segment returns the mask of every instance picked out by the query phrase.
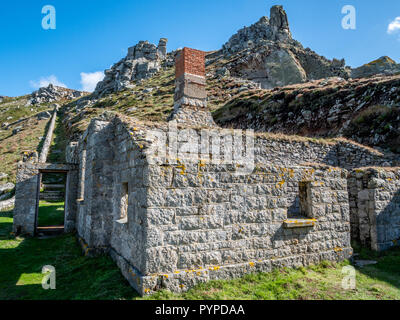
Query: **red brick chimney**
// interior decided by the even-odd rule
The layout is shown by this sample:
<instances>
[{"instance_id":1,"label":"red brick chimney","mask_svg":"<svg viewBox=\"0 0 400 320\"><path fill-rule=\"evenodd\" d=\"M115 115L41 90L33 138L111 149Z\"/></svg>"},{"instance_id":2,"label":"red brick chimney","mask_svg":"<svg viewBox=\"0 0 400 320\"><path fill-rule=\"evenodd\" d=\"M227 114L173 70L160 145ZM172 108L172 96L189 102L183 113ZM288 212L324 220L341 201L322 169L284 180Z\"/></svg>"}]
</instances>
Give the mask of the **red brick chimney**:
<instances>
[{"instance_id":1,"label":"red brick chimney","mask_svg":"<svg viewBox=\"0 0 400 320\"><path fill-rule=\"evenodd\" d=\"M205 71L205 52L198 50L185 47L177 54L175 62L175 74L176 78L175 80L176 86L174 98L174 110L169 119L171 120L175 120L180 123L186 123L190 125L214 126L215 124L210 113L207 108L207 97Z\"/></svg>"}]
</instances>

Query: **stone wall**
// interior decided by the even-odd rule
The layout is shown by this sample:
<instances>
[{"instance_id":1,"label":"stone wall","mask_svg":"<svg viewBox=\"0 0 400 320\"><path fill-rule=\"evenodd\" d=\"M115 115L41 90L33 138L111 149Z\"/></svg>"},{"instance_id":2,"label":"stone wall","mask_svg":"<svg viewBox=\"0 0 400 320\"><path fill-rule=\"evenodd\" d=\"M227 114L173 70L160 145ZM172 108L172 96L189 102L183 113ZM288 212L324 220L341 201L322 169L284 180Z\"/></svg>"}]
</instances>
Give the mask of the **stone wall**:
<instances>
[{"instance_id":1,"label":"stone wall","mask_svg":"<svg viewBox=\"0 0 400 320\"><path fill-rule=\"evenodd\" d=\"M145 169L145 163L143 155L134 144L128 132L121 123L108 122L96 120L90 124L79 145L80 157L79 172L80 180L78 192L79 196L78 205L77 232L83 243L86 254L95 254L101 251L109 252L133 287L140 292L141 286L136 282L126 276L135 272L140 275L145 273L146 264L145 247L147 239L146 228L144 224L146 211L140 204L146 199L146 187L142 176ZM127 212L127 217L121 216L122 207L127 205L123 202L128 201Z\"/></svg>"},{"instance_id":2,"label":"stone wall","mask_svg":"<svg viewBox=\"0 0 400 320\"><path fill-rule=\"evenodd\" d=\"M264 271L283 266L301 266L326 260L341 260L351 255L349 212L347 193L346 170L326 166L290 166L267 164L268 160L258 154L255 168L250 174L238 174L236 165L216 165L199 160L189 153L174 164L172 160L160 158L155 162L149 162L149 148L153 142L145 134L148 129L138 128L139 124L129 124L117 117L112 122L93 121L80 144L81 155L87 154L84 167L84 199L79 200L78 233L83 241L86 253L107 250L119 266L124 276L139 293L144 294L163 288L179 291L185 290L197 283L215 279L224 279L239 276L249 272ZM300 201L300 182L307 184L306 200ZM123 213L127 199L127 218Z\"/></svg>"},{"instance_id":3,"label":"stone wall","mask_svg":"<svg viewBox=\"0 0 400 320\"><path fill-rule=\"evenodd\" d=\"M296 139L273 137L261 135L257 137L255 152L256 156L273 164L294 165L300 165L306 163L318 163L350 169L368 166L381 166L388 167L396 165L400 159L397 158L393 155L385 155L368 148L347 141L335 140L327 142L303 138Z\"/></svg>"},{"instance_id":4,"label":"stone wall","mask_svg":"<svg viewBox=\"0 0 400 320\"><path fill-rule=\"evenodd\" d=\"M39 195L40 190L39 181L41 172L65 172L67 176L65 207L64 232L72 232L75 228L76 206L77 191L76 187L78 178L75 165L54 164L31 162L18 162L16 180L15 205L14 212L13 229L16 234L23 234L34 235L37 225L37 219Z\"/></svg>"},{"instance_id":5,"label":"stone wall","mask_svg":"<svg viewBox=\"0 0 400 320\"><path fill-rule=\"evenodd\" d=\"M53 114L51 120L49 121L49 125L48 129L42 148L39 158L39 162L44 163L46 162L52 140L53 134L55 128L55 124L57 116L58 106L56 106L53 112Z\"/></svg>"},{"instance_id":6,"label":"stone wall","mask_svg":"<svg viewBox=\"0 0 400 320\"><path fill-rule=\"evenodd\" d=\"M377 251L385 250L396 245L400 245L400 169L393 168L389 169L379 168L366 168L364 169L355 169L349 176L349 191L352 233L352 238L365 246Z\"/></svg>"},{"instance_id":7,"label":"stone wall","mask_svg":"<svg viewBox=\"0 0 400 320\"><path fill-rule=\"evenodd\" d=\"M157 284L175 291L185 290L196 283L214 279L225 279L242 275L249 272L268 271L275 267L289 266L293 267L317 263L323 260L341 260L351 255L350 240L349 211L347 194L346 171L330 168L258 166L251 175L236 175L231 166L217 166L183 161L179 166L148 166L150 186L147 192L147 221L149 238L146 246L147 266L144 281L145 289L152 290ZM309 217L301 216L298 183L302 181L308 181L310 186ZM301 219L315 219L315 225L290 229L283 226L290 216L295 221ZM158 277L148 276L156 273Z\"/></svg>"}]
</instances>

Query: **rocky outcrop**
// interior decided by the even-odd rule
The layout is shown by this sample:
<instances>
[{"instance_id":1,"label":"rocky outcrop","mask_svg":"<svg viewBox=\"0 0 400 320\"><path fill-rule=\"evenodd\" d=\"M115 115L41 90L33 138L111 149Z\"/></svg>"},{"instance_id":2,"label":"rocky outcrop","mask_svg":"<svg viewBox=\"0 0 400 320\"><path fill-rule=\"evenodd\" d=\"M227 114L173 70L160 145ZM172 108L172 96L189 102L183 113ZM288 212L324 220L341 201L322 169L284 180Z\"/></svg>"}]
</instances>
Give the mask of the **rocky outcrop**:
<instances>
[{"instance_id":1,"label":"rocky outcrop","mask_svg":"<svg viewBox=\"0 0 400 320\"><path fill-rule=\"evenodd\" d=\"M228 70L230 75L254 81L260 84L262 88L268 89L273 87L306 82L311 80L337 76L348 78L350 70L346 68L344 59L340 60L335 59L329 60L317 54L308 48L306 49L297 41L293 39L291 34L287 15L281 6L272 6L270 13L270 19L263 17L255 24L240 30L223 46L222 51L223 55L229 58L229 62L225 66Z\"/></svg>"},{"instance_id":2,"label":"rocky outcrop","mask_svg":"<svg viewBox=\"0 0 400 320\"><path fill-rule=\"evenodd\" d=\"M388 56L384 56L380 58L362 66L354 69L352 69L351 76L353 78L359 78L368 77L379 74L392 75L400 72L400 64L395 64L397 63Z\"/></svg>"},{"instance_id":3,"label":"rocky outcrop","mask_svg":"<svg viewBox=\"0 0 400 320\"><path fill-rule=\"evenodd\" d=\"M157 46L146 41L141 41L136 45L129 48L127 56L115 64L109 69L105 71L105 78L100 82L97 85L93 95L95 97L101 97L108 93L110 93L123 90L134 86L133 82L142 80L151 77L160 70L162 64L167 58L167 38L161 38Z\"/></svg>"},{"instance_id":4,"label":"rocky outcrop","mask_svg":"<svg viewBox=\"0 0 400 320\"><path fill-rule=\"evenodd\" d=\"M273 6L270 11L270 27L271 27L274 38L274 40L279 41L286 41L292 39L292 36L289 28L289 24L287 15L282 6Z\"/></svg>"},{"instance_id":5,"label":"rocky outcrop","mask_svg":"<svg viewBox=\"0 0 400 320\"><path fill-rule=\"evenodd\" d=\"M28 105L34 105L44 103L49 103L61 100L70 100L81 97L85 94L84 92L65 88L52 85L54 84L50 84L46 87L43 87L36 91L31 94L31 97L27 104Z\"/></svg>"},{"instance_id":6,"label":"rocky outcrop","mask_svg":"<svg viewBox=\"0 0 400 320\"><path fill-rule=\"evenodd\" d=\"M234 35L230 39L227 43L224 44L222 50L227 55L236 53L248 49L270 44L270 41L276 41L290 43L294 43L289 27L287 15L281 6L272 6L270 13L270 20L268 17L264 16L256 23L249 27L245 27L240 30Z\"/></svg>"}]
</instances>

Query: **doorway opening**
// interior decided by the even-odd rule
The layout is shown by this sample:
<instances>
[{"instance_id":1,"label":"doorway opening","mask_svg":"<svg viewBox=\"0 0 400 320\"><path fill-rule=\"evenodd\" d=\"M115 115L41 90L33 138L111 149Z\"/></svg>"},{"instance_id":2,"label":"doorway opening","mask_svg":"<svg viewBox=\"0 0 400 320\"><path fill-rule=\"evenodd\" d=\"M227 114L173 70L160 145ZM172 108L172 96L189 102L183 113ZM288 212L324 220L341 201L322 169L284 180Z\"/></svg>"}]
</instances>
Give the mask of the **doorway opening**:
<instances>
[{"instance_id":1,"label":"doorway opening","mask_svg":"<svg viewBox=\"0 0 400 320\"><path fill-rule=\"evenodd\" d=\"M40 172L39 183L39 194L37 203L36 226L36 234L40 236L47 235L56 235L64 232L65 213L66 209L65 204L66 194L67 172Z\"/></svg>"}]
</instances>

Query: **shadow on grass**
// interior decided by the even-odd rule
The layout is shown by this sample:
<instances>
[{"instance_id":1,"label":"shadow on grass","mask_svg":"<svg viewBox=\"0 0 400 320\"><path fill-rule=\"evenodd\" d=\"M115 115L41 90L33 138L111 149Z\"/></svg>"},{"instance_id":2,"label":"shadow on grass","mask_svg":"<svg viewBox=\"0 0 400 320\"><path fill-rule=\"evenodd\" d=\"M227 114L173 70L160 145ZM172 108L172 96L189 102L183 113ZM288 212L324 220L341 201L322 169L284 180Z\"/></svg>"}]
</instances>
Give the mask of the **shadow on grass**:
<instances>
[{"instance_id":1,"label":"shadow on grass","mask_svg":"<svg viewBox=\"0 0 400 320\"><path fill-rule=\"evenodd\" d=\"M45 239L13 237L12 233L12 211L0 212L0 300L37 299L82 299L99 299L103 300L114 299L133 299L139 297L123 277L114 262L107 256L101 256L94 258L89 258L82 255L79 245L74 235L68 234L53 238ZM56 290L46 290L42 288L41 282L43 278L42 269L46 265L53 265L56 270Z\"/></svg>"},{"instance_id":2,"label":"shadow on grass","mask_svg":"<svg viewBox=\"0 0 400 320\"><path fill-rule=\"evenodd\" d=\"M38 219L38 227L55 226L64 226L64 202L47 202L41 201L39 206Z\"/></svg>"},{"instance_id":3,"label":"shadow on grass","mask_svg":"<svg viewBox=\"0 0 400 320\"><path fill-rule=\"evenodd\" d=\"M380 252L376 252L362 247L358 244L354 243L353 246L355 252L360 255L356 259L365 260L370 260L377 261L377 264L365 266L361 268L360 267L356 267L359 272L371 278L389 283L395 287L400 289L400 247L394 247L388 250Z\"/></svg>"}]
</instances>

